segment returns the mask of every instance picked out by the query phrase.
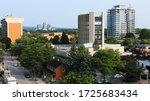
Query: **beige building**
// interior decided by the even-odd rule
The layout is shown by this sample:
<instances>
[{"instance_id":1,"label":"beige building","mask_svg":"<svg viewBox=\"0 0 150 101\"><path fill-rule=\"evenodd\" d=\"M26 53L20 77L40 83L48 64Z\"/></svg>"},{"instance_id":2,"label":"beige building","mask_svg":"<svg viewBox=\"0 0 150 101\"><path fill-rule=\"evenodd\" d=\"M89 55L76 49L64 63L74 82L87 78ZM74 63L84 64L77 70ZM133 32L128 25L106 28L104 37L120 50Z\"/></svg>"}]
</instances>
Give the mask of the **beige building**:
<instances>
[{"instance_id":1,"label":"beige building","mask_svg":"<svg viewBox=\"0 0 150 101\"><path fill-rule=\"evenodd\" d=\"M12 43L14 43L16 39L21 38L21 37L23 34L23 28L22 24L24 20L24 18L17 18L12 15L8 15L3 19L1 20L2 28L2 36L1 34L2 38L6 37L10 38Z\"/></svg>"},{"instance_id":2,"label":"beige building","mask_svg":"<svg viewBox=\"0 0 150 101\"><path fill-rule=\"evenodd\" d=\"M78 16L78 25L79 39L78 38L79 43L83 44L86 43L94 43L95 41L95 39L98 43L103 45L104 43L104 18L103 13L99 13L91 12L87 14L82 14Z\"/></svg>"},{"instance_id":3,"label":"beige building","mask_svg":"<svg viewBox=\"0 0 150 101\"><path fill-rule=\"evenodd\" d=\"M103 13L99 13L89 12L91 13L79 15L78 18L78 25L79 39L79 43L84 44L86 48L88 48L90 53L91 53L92 56L96 51L94 51L93 47L93 43L94 43L96 39L99 44L99 49L109 49L118 50L122 55L124 52L124 47L119 44L105 44L104 41L105 40L104 37L104 17Z\"/></svg>"}]
</instances>

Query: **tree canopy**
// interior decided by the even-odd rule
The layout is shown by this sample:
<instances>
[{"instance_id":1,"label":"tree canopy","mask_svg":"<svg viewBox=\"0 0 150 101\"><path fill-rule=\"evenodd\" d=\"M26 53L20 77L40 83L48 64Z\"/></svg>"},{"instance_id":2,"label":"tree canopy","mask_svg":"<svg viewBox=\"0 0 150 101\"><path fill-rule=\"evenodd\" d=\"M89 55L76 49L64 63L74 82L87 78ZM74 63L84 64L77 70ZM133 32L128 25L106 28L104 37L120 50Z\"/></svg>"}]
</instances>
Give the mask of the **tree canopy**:
<instances>
[{"instance_id":1,"label":"tree canopy","mask_svg":"<svg viewBox=\"0 0 150 101\"><path fill-rule=\"evenodd\" d=\"M143 68L137 67L136 60L134 57L127 57L128 59L127 58L125 68L125 72L126 76L125 74L125 80L129 82L135 82L139 80L140 79L140 75L143 71Z\"/></svg>"},{"instance_id":2,"label":"tree canopy","mask_svg":"<svg viewBox=\"0 0 150 101\"><path fill-rule=\"evenodd\" d=\"M69 84L67 83L72 84L90 84L95 82L95 77L93 75L89 74L90 75L84 74L82 75L76 72L72 72L72 71L68 73L64 78L63 82Z\"/></svg>"},{"instance_id":3,"label":"tree canopy","mask_svg":"<svg viewBox=\"0 0 150 101\"><path fill-rule=\"evenodd\" d=\"M94 83L95 79L95 78L92 73L91 55L89 53L87 49L82 45L77 48L75 45L73 45L70 51L70 53L67 60L65 62L66 67L67 65L66 70L66 74L63 81L65 82L63 83L77 83L81 84L82 82L82 84L89 83Z\"/></svg>"},{"instance_id":4,"label":"tree canopy","mask_svg":"<svg viewBox=\"0 0 150 101\"><path fill-rule=\"evenodd\" d=\"M63 32L61 37L60 42L62 44L69 44L69 40L68 37L65 32Z\"/></svg>"},{"instance_id":5,"label":"tree canopy","mask_svg":"<svg viewBox=\"0 0 150 101\"><path fill-rule=\"evenodd\" d=\"M92 64L91 66L91 56L86 48L82 45L77 48L76 46L72 46L72 48L71 48L69 56L67 60L66 59L66 64L68 68L71 68L71 70L82 73L89 72L91 68Z\"/></svg>"},{"instance_id":6,"label":"tree canopy","mask_svg":"<svg viewBox=\"0 0 150 101\"><path fill-rule=\"evenodd\" d=\"M115 51L111 49L109 50L100 50L96 52L93 56L93 66L97 69L99 69L105 76L106 74L109 75L116 73L119 69L124 67L124 64L121 60L120 55L118 51Z\"/></svg>"},{"instance_id":7,"label":"tree canopy","mask_svg":"<svg viewBox=\"0 0 150 101\"><path fill-rule=\"evenodd\" d=\"M53 39L51 39L51 40L53 44L59 44L60 43L60 39L58 35L56 35L56 37L55 35Z\"/></svg>"},{"instance_id":8,"label":"tree canopy","mask_svg":"<svg viewBox=\"0 0 150 101\"><path fill-rule=\"evenodd\" d=\"M127 33L125 37L126 38L135 38L134 34L132 33Z\"/></svg>"},{"instance_id":9,"label":"tree canopy","mask_svg":"<svg viewBox=\"0 0 150 101\"><path fill-rule=\"evenodd\" d=\"M5 44L6 47L4 48L9 49L11 45L11 39L7 37L5 37L1 39L1 41L4 45Z\"/></svg>"},{"instance_id":10,"label":"tree canopy","mask_svg":"<svg viewBox=\"0 0 150 101\"><path fill-rule=\"evenodd\" d=\"M18 55L19 57L19 59L22 65L23 66L28 69L29 69L32 74L34 74L33 76L35 77L36 74L39 75L43 72L40 72L43 70L43 66L45 62L51 60L55 55L55 49L51 47L51 45L46 38L38 34L34 34L36 35L30 35L24 36L21 38L16 40L16 43L12 45L11 49L11 53L14 55Z\"/></svg>"},{"instance_id":11,"label":"tree canopy","mask_svg":"<svg viewBox=\"0 0 150 101\"><path fill-rule=\"evenodd\" d=\"M23 66L27 68L33 73L40 73L43 69L43 64L47 61L52 60L55 55L55 50L51 47L46 47L44 44L40 43L36 43L31 45L30 45L25 48L19 58L20 61Z\"/></svg>"},{"instance_id":12,"label":"tree canopy","mask_svg":"<svg viewBox=\"0 0 150 101\"><path fill-rule=\"evenodd\" d=\"M150 30L148 29L142 29L140 33L140 37L138 38L143 39L150 39Z\"/></svg>"},{"instance_id":13,"label":"tree canopy","mask_svg":"<svg viewBox=\"0 0 150 101\"><path fill-rule=\"evenodd\" d=\"M119 44L118 40L114 38L109 38L105 40L106 43L111 44Z\"/></svg>"}]
</instances>

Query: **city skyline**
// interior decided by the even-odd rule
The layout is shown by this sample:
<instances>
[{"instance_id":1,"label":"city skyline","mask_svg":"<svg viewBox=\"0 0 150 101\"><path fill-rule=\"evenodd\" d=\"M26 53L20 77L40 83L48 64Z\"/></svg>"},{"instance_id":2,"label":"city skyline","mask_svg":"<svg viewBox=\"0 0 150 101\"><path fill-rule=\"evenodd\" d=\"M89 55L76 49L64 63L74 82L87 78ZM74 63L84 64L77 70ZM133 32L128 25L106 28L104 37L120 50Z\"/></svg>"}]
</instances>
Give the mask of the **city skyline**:
<instances>
[{"instance_id":1,"label":"city skyline","mask_svg":"<svg viewBox=\"0 0 150 101\"><path fill-rule=\"evenodd\" d=\"M9 1L11 0L4 0L6 1L1 1L0 6L0 19L2 19L7 15L11 13L15 16L18 17L25 17L24 26L35 26L40 23L45 22L51 24L51 26L56 27L77 28L78 23L78 15L83 13L87 13L92 11L95 12L104 12L105 20L105 28L107 25L106 19L107 17L107 10L111 8L116 5L123 5L127 6L131 5L135 10L135 27L138 28L150 28L147 20L150 16L150 14L146 13L148 12L149 5L149 1L147 0L138 1L138 2L135 0L123 0L119 1L115 0L109 0L101 1L97 0L93 2L92 0L81 0L83 1L78 0L74 1L68 0L59 1L61 0L37 0L39 1L33 0L32 1L26 0L15 0Z\"/></svg>"}]
</instances>

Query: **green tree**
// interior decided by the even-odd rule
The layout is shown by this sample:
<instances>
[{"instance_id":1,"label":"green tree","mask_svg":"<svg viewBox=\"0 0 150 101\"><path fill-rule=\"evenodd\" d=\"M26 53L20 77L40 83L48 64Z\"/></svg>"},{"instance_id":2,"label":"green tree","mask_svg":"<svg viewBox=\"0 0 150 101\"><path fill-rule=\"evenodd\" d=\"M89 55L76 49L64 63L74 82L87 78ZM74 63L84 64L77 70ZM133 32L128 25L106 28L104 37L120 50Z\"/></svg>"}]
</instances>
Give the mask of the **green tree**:
<instances>
[{"instance_id":1,"label":"green tree","mask_svg":"<svg viewBox=\"0 0 150 101\"><path fill-rule=\"evenodd\" d=\"M17 56L21 55L22 51L29 45L31 45L35 43L43 43L43 44L48 42L47 38L44 37L39 34L29 35L25 34L27 35L23 35L23 37L19 39L17 39L15 43L12 45L11 46L11 52L13 55L17 55Z\"/></svg>"},{"instance_id":2,"label":"green tree","mask_svg":"<svg viewBox=\"0 0 150 101\"><path fill-rule=\"evenodd\" d=\"M56 37L55 35L52 41L53 44L59 44L60 43L60 39L59 36L56 35Z\"/></svg>"},{"instance_id":3,"label":"green tree","mask_svg":"<svg viewBox=\"0 0 150 101\"><path fill-rule=\"evenodd\" d=\"M143 71L143 69L139 67L137 67L136 62L137 61L133 58L128 58L128 60L126 60L125 72L126 76L125 75L125 80L129 82L135 82L139 80L140 79L140 75Z\"/></svg>"},{"instance_id":4,"label":"green tree","mask_svg":"<svg viewBox=\"0 0 150 101\"><path fill-rule=\"evenodd\" d=\"M117 72L119 72L117 71L124 67L124 65L123 61L121 61L120 55L118 51L115 51L111 49L109 50L100 50L96 52L93 56L93 60L92 60L93 62L92 63L94 67L103 73L104 77L106 76L104 75L111 75Z\"/></svg>"},{"instance_id":5,"label":"green tree","mask_svg":"<svg viewBox=\"0 0 150 101\"><path fill-rule=\"evenodd\" d=\"M148 29L142 29L140 35L140 37L138 38L143 39L150 39L150 30Z\"/></svg>"},{"instance_id":6,"label":"green tree","mask_svg":"<svg viewBox=\"0 0 150 101\"><path fill-rule=\"evenodd\" d=\"M55 50L51 47L48 47L48 46L41 43L34 43L36 44L29 45L25 48L19 58L20 61L22 65L28 69L29 69L32 74L32 75L35 79L37 75L41 75L42 72L41 72L43 69L43 63L44 63L49 60L53 60L51 59L53 58L55 54Z\"/></svg>"},{"instance_id":7,"label":"green tree","mask_svg":"<svg viewBox=\"0 0 150 101\"><path fill-rule=\"evenodd\" d=\"M105 40L106 43L111 44L119 44L118 40L117 40L114 38L109 38Z\"/></svg>"},{"instance_id":8,"label":"green tree","mask_svg":"<svg viewBox=\"0 0 150 101\"><path fill-rule=\"evenodd\" d=\"M83 74L91 72L90 71L92 66L91 63L91 56L86 48L82 45L77 48L76 47L74 44L72 47L69 55L68 58L65 63L67 65L68 69L70 69L72 71L83 73Z\"/></svg>"},{"instance_id":9,"label":"green tree","mask_svg":"<svg viewBox=\"0 0 150 101\"><path fill-rule=\"evenodd\" d=\"M91 84L95 82L95 77L94 76L89 74L90 75L85 74L81 75L80 73L74 72L69 72L64 78L63 82L67 84Z\"/></svg>"},{"instance_id":10,"label":"green tree","mask_svg":"<svg viewBox=\"0 0 150 101\"><path fill-rule=\"evenodd\" d=\"M132 33L127 33L125 37L126 38L135 38L134 34Z\"/></svg>"},{"instance_id":11,"label":"green tree","mask_svg":"<svg viewBox=\"0 0 150 101\"><path fill-rule=\"evenodd\" d=\"M1 42L6 45L6 49L9 49L11 45L11 39L7 37L3 38L2 38Z\"/></svg>"},{"instance_id":12,"label":"green tree","mask_svg":"<svg viewBox=\"0 0 150 101\"><path fill-rule=\"evenodd\" d=\"M66 70L65 74L66 74L63 80L65 84L66 83L75 83L79 84L94 83L95 79L94 75L93 77L92 67L91 60L91 56L86 48L82 45L77 48L74 43L70 51L70 53L64 64L66 65Z\"/></svg>"},{"instance_id":13,"label":"green tree","mask_svg":"<svg viewBox=\"0 0 150 101\"><path fill-rule=\"evenodd\" d=\"M44 43L48 42L48 39L40 34L35 34L34 40L35 38L34 42L35 40L35 43Z\"/></svg>"},{"instance_id":14,"label":"green tree","mask_svg":"<svg viewBox=\"0 0 150 101\"><path fill-rule=\"evenodd\" d=\"M135 29L136 34L140 34L142 29L138 28Z\"/></svg>"},{"instance_id":15,"label":"green tree","mask_svg":"<svg viewBox=\"0 0 150 101\"><path fill-rule=\"evenodd\" d=\"M22 38L18 39L17 39L15 43L11 45L11 49L10 50L12 55L20 56L22 52L27 46L28 45L34 44L35 42L34 41L35 39L31 37L27 36L23 36Z\"/></svg>"},{"instance_id":16,"label":"green tree","mask_svg":"<svg viewBox=\"0 0 150 101\"><path fill-rule=\"evenodd\" d=\"M125 80L129 82L135 82L139 80L140 78L140 73L143 71L142 68L135 67L131 66L132 67L126 67L125 71L126 69L126 73Z\"/></svg>"},{"instance_id":17,"label":"green tree","mask_svg":"<svg viewBox=\"0 0 150 101\"><path fill-rule=\"evenodd\" d=\"M132 50L135 45L138 44L138 40L136 39L130 38L128 38L124 40L123 43L124 46L127 46L128 49Z\"/></svg>"},{"instance_id":18,"label":"green tree","mask_svg":"<svg viewBox=\"0 0 150 101\"><path fill-rule=\"evenodd\" d=\"M60 42L63 44L69 44L69 40L68 37L65 32L63 32L61 37Z\"/></svg>"},{"instance_id":19,"label":"green tree","mask_svg":"<svg viewBox=\"0 0 150 101\"><path fill-rule=\"evenodd\" d=\"M143 44L150 44L150 39L141 39L140 43Z\"/></svg>"}]
</instances>

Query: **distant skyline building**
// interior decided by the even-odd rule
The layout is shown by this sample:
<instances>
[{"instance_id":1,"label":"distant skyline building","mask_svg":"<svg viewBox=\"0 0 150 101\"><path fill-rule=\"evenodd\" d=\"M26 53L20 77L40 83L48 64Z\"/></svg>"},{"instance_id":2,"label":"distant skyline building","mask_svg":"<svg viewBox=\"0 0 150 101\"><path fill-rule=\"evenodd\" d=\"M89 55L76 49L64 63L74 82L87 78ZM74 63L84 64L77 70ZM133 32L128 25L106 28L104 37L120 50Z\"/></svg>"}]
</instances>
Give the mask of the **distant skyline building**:
<instances>
[{"instance_id":1,"label":"distant skyline building","mask_svg":"<svg viewBox=\"0 0 150 101\"><path fill-rule=\"evenodd\" d=\"M51 25L49 24L47 24L47 30L51 30Z\"/></svg>"},{"instance_id":2,"label":"distant skyline building","mask_svg":"<svg viewBox=\"0 0 150 101\"><path fill-rule=\"evenodd\" d=\"M78 16L78 29L79 37L78 42L82 44L87 43L94 43L96 41L100 44L104 44L104 17L103 13L88 12L90 13L86 14L82 14Z\"/></svg>"},{"instance_id":3,"label":"distant skyline building","mask_svg":"<svg viewBox=\"0 0 150 101\"><path fill-rule=\"evenodd\" d=\"M22 24L24 20L24 18L18 18L14 17L11 13L10 15L8 15L3 19L1 20L2 28L2 32L1 37L4 38L10 38L12 43L14 43L16 39L21 38L21 37L23 34L23 25Z\"/></svg>"},{"instance_id":4,"label":"distant skyline building","mask_svg":"<svg viewBox=\"0 0 150 101\"><path fill-rule=\"evenodd\" d=\"M38 24L36 29L38 30L42 30L42 25L40 24Z\"/></svg>"},{"instance_id":5,"label":"distant skyline building","mask_svg":"<svg viewBox=\"0 0 150 101\"><path fill-rule=\"evenodd\" d=\"M131 7L126 8L126 6L124 5L117 5L115 6L111 9L108 10L107 15L107 37L112 37L120 39L124 37L126 34L127 33L135 33L135 9L134 9Z\"/></svg>"},{"instance_id":6,"label":"distant skyline building","mask_svg":"<svg viewBox=\"0 0 150 101\"><path fill-rule=\"evenodd\" d=\"M43 22L42 26L41 24L37 24L36 30L51 30L51 25L50 24L46 24L46 22Z\"/></svg>"},{"instance_id":7,"label":"distant skyline building","mask_svg":"<svg viewBox=\"0 0 150 101\"><path fill-rule=\"evenodd\" d=\"M47 27L46 22L43 22L42 30L47 30Z\"/></svg>"}]
</instances>

